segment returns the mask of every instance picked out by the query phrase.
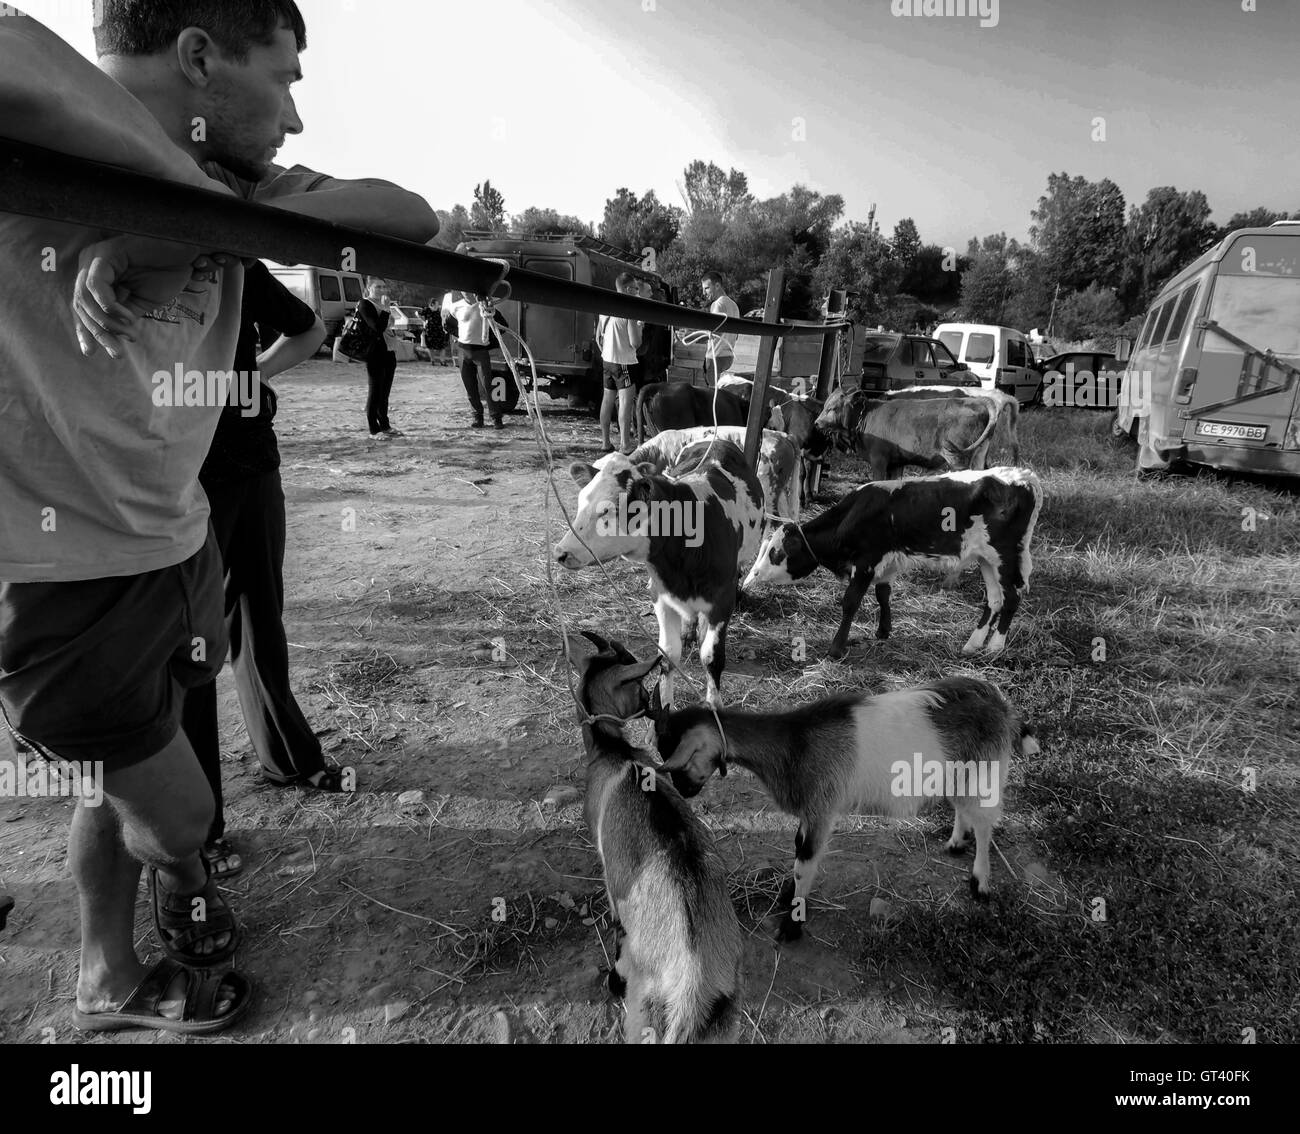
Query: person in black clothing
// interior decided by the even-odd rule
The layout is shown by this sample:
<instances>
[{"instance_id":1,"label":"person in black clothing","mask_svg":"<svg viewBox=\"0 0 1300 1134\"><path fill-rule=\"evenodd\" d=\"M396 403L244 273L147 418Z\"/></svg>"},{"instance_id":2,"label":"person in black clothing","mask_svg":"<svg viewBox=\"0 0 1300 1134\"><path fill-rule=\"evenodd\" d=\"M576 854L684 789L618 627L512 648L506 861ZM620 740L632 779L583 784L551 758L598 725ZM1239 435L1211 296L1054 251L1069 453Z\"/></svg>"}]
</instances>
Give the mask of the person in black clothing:
<instances>
[{"instance_id":1,"label":"person in black clothing","mask_svg":"<svg viewBox=\"0 0 1300 1134\"><path fill-rule=\"evenodd\" d=\"M637 351L639 361L629 368L637 390L650 383L667 380L667 370L671 357L671 331L669 327L646 322L643 326L640 346ZM654 300L653 288L648 280L639 280L637 293L642 298Z\"/></svg>"},{"instance_id":2,"label":"person in black clothing","mask_svg":"<svg viewBox=\"0 0 1300 1134\"><path fill-rule=\"evenodd\" d=\"M210 522L224 561L225 605L232 664L243 717L264 776L277 784L301 783L330 792L343 790L342 774L326 767L320 744L296 702L289 684L287 644L283 623L283 566L286 538L285 505L279 470L280 460L273 422L278 400L267 379L310 357L324 340L325 328L313 310L286 290L259 261L245 270L241 325L234 363L236 372L258 372L256 416L246 416L239 405L226 405L199 477L211 507ZM203 853L215 877L229 877L243 869L239 857L224 837L223 799L220 775L216 683L187 690L181 724L212 788L217 806ZM258 338L273 345L258 355Z\"/></svg>"},{"instance_id":3,"label":"person in black clothing","mask_svg":"<svg viewBox=\"0 0 1300 1134\"><path fill-rule=\"evenodd\" d=\"M399 432L391 428L388 417L389 399L397 366L396 354L388 348L384 335L390 321L390 300L382 280L369 278L364 298L358 304L359 317L375 335L374 343L365 359L368 378L368 392L366 411L370 434L373 439L383 439L401 436Z\"/></svg>"},{"instance_id":4,"label":"person in black clothing","mask_svg":"<svg viewBox=\"0 0 1300 1134\"><path fill-rule=\"evenodd\" d=\"M429 351L431 363L435 365L445 364L450 365L450 335L444 326L440 298L431 298L421 314L425 321L423 336L425 348Z\"/></svg>"}]
</instances>

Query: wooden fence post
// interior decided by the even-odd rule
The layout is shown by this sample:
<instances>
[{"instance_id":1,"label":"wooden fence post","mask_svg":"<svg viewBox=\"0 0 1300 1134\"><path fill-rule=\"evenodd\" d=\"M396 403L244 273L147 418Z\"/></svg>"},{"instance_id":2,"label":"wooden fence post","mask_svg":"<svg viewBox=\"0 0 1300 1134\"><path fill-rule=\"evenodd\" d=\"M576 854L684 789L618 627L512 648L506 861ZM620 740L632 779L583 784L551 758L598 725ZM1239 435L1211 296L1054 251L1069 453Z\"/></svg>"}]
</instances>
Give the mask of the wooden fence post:
<instances>
[{"instance_id":1,"label":"wooden fence post","mask_svg":"<svg viewBox=\"0 0 1300 1134\"><path fill-rule=\"evenodd\" d=\"M776 341L775 336L764 336L760 343L747 422L744 455L751 470L756 470L763 430L767 417L767 397L774 360ZM784 279L784 268L775 268L769 271L763 321L772 324L779 321ZM765 506L770 510L771 502L765 502Z\"/></svg>"},{"instance_id":2,"label":"wooden fence post","mask_svg":"<svg viewBox=\"0 0 1300 1134\"><path fill-rule=\"evenodd\" d=\"M837 370L840 334L823 338L822 349L815 395L818 401L823 402L829 397L831 380ZM826 456L808 460L811 466L806 473L807 494L810 501L819 492L821 479L828 462ZM848 293L844 290L833 290L830 294L827 313L827 322L835 322L837 317L845 313ZM853 345L850 337L848 350L852 351Z\"/></svg>"}]
</instances>

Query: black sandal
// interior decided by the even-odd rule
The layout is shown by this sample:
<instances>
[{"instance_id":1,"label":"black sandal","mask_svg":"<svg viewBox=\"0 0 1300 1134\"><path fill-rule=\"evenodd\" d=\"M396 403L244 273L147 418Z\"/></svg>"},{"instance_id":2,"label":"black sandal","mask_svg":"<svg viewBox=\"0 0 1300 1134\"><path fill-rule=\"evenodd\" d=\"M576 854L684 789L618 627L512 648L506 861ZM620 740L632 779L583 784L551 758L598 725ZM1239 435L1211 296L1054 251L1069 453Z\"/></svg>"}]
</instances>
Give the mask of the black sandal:
<instances>
[{"instance_id":1,"label":"black sandal","mask_svg":"<svg viewBox=\"0 0 1300 1134\"><path fill-rule=\"evenodd\" d=\"M200 852L208 868L210 877L219 880L230 879L243 873L242 858L226 838L218 838L205 843ZM229 861L233 858L241 859L240 864L233 868L229 868ZM217 863L225 861L227 869L218 869Z\"/></svg>"},{"instance_id":2,"label":"black sandal","mask_svg":"<svg viewBox=\"0 0 1300 1134\"><path fill-rule=\"evenodd\" d=\"M190 966L209 967L228 961L234 954L240 941L240 931L231 909L219 893L207 862L203 860L209 876L203 889L194 894L182 895L166 889L158 881L156 868L150 866L148 874L151 905L155 927L165 952L174 959ZM188 951L195 942L224 933L230 934L230 942L223 948L204 955ZM200 896L206 903L206 920L195 922L192 916L192 901ZM165 896L160 902L159 893Z\"/></svg>"},{"instance_id":3,"label":"black sandal","mask_svg":"<svg viewBox=\"0 0 1300 1134\"><path fill-rule=\"evenodd\" d=\"M193 969L165 957L154 964L141 982L116 1010L88 1013L74 1007L72 1019L75 1028L90 1032L113 1031L132 1028L146 1028L185 1034L210 1034L226 1030L245 1014L251 1002L254 987L251 981L232 970L220 973ZM171 1018L160 1014L159 1007L175 979L182 972L187 977L180 1018ZM234 992L234 1002L228 1012L216 1016L215 1009L223 985Z\"/></svg>"},{"instance_id":4,"label":"black sandal","mask_svg":"<svg viewBox=\"0 0 1300 1134\"><path fill-rule=\"evenodd\" d=\"M344 786L344 770L326 767L310 776L301 775L286 779L279 779L263 772L263 777L270 783L278 787L299 786L305 787L328 793L349 793L353 790Z\"/></svg>"}]
</instances>

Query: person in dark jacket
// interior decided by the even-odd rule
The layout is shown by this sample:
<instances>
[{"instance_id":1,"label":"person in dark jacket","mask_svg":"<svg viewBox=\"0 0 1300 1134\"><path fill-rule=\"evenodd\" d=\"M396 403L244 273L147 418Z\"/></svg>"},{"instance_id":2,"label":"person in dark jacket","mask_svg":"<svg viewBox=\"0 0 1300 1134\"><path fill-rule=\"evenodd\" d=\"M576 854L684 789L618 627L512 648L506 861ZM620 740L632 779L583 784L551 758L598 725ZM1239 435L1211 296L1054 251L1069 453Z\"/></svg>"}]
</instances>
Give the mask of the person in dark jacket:
<instances>
[{"instance_id":1,"label":"person in dark jacket","mask_svg":"<svg viewBox=\"0 0 1300 1134\"><path fill-rule=\"evenodd\" d=\"M315 312L281 285L259 261L246 269L234 371L257 380L240 382L223 411L199 479L209 501L211 526L221 552L224 568L225 611L236 686L247 731L265 777L277 784L299 783L327 791L343 791L342 773L326 767L320 744L293 696L289 681L287 643L283 623L283 566L286 538L285 505L279 470L280 458L273 423L278 400L267 380L313 355L325 337L325 328ZM214 817L202 852L215 877L229 877L242 871L241 860L224 836L216 683L212 681L186 691L182 726L216 798ZM254 392L253 405L237 404L241 392ZM270 346L258 355L259 339Z\"/></svg>"},{"instance_id":2,"label":"person in dark jacket","mask_svg":"<svg viewBox=\"0 0 1300 1134\"><path fill-rule=\"evenodd\" d=\"M643 327L640 345L637 350L638 361L631 370L635 384L638 389L648 384L667 380L667 371L671 358L671 328L646 322ZM654 300L653 288L649 281L643 279L638 282L638 293L641 298Z\"/></svg>"},{"instance_id":3,"label":"person in dark jacket","mask_svg":"<svg viewBox=\"0 0 1300 1134\"><path fill-rule=\"evenodd\" d=\"M368 280L365 296L358 304L358 315L375 336L373 344L365 359L368 378L367 419L371 438L379 440L402 436L390 426L388 415L389 401L397 363L396 354L389 349L384 334L391 320L390 308L391 302L384 281L373 277Z\"/></svg>"}]
</instances>

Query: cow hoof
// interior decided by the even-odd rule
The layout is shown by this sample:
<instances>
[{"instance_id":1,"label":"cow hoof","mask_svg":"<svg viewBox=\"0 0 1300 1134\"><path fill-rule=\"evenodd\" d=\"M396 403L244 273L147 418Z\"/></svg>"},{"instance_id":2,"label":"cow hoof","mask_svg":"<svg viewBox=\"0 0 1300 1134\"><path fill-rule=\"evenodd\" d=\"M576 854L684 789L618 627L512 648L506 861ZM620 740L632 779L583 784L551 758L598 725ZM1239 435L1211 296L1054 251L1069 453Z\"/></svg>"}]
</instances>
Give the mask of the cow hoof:
<instances>
[{"instance_id":1,"label":"cow hoof","mask_svg":"<svg viewBox=\"0 0 1300 1134\"><path fill-rule=\"evenodd\" d=\"M842 660L848 653L847 645L840 646L832 644L827 653L827 657L831 660Z\"/></svg>"},{"instance_id":2,"label":"cow hoof","mask_svg":"<svg viewBox=\"0 0 1300 1134\"><path fill-rule=\"evenodd\" d=\"M950 855L959 856L964 853L968 845L967 840L963 839L958 842L950 838L945 844L945 849Z\"/></svg>"},{"instance_id":3,"label":"cow hoof","mask_svg":"<svg viewBox=\"0 0 1300 1134\"><path fill-rule=\"evenodd\" d=\"M608 976L608 985L610 993L616 998L623 999L626 992L626 981L618 974L616 970L610 969Z\"/></svg>"},{"instance_id":4,"label":"cow hoof","mask_svg":"<svg viewBox=\"0 0 1300 1134\"><path fill-rule=\"evenodd\" d=\"M973 900L982 903L988 903L990 894L987 889L982 889L979 881L972 876L969 880L970 893Z\"/></svg>"},{"instance_id":5,"label":"cow hoof","mask_svg":"<svg viewBox=\"0 0 1300 1134\"><path fill-rule=\"evenodd\" d=\"M777 908L784 910L788 910L792 907L795 890L795 884L793 878L788 878L782 887L777 900Z\"/></svg>"},{"instance_id":6,"label":"cow hoof","mask_svg":"<svg viewBox=\"0 0 1300 1134\"><path fill-rule=\"evenodd\" d=\"M980 645L968 641L962 648L961 653L965 656L970 656L980 651Z\"/></svg>"},{"instance_id":7,"label":"cow hoof","mask_svg":"<svg viewBox=\"0 0 1300 1134\"><path fill-rule=\"evenodd\" d=\"M877 629L874 637L878 640L887 640L890 636L890 629Z\"/></svg>"}]
</instances>

